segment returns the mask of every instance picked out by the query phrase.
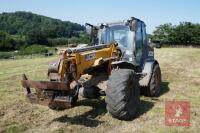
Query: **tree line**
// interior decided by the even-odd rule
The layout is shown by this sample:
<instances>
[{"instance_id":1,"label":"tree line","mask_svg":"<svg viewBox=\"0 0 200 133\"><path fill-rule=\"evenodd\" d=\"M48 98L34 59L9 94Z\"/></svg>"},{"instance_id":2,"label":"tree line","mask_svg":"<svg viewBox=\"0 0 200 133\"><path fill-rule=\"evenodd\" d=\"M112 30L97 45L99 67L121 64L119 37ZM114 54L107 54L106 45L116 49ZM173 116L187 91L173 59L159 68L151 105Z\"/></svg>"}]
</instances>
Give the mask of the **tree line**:
<instances>
[{"instance_id":1,"label":"tree line","mask_svg":"<svg viewBox=\"0 0 200 133\"><path fill-rule=\"evenodd\" d=\"M74 42L88 42L88 37L85 33L85 27L79 24L70 22L71 21L63 21L56 19L51 18L40 15L34 14L30 12L23 12L19 11L21 12L8 13L4 13L0 14L0 51L14 50L17 49L35 44L50 46L63 45Z\"/></svg>"},{"instance_id":2,"label":"tree line","mask_svg":"<svg viewBox=\"0 0 200 133\"><path fill-rule=\"evenodd\" d=\"M63 21L56 19L50 18L45 16L34 14L30 12L23 12L19 12L9 13L0 13L0 51L4 51L17 50L33 45L55 46L59 45L63 45L75 43L90 43L90 38L85 32L85 26L75 23L68 21ZM170 23L163 24L157 27L150 36L151 40L155 41L159 41L163 44L168 45L191 45L200 46L200 24L196 24L189 22L183 22L177 25L173 25Z\"/></svg>"},{"instance_id":3,"label":"tree line","mask_svg":"<svg viewBox=\"0 0 200 133\"><path fill-rule=\"evenodd\" d=\"M196 24L189 22L181 22L181 23L177 25L173 25L170 23L163 24L157 27L156 28L152 35L151 34L151 39L154 41L160 41L161 44L170 45L183 45L190 46L188 45L200 46L200 24Z\"/></svg>"}]
</instances>

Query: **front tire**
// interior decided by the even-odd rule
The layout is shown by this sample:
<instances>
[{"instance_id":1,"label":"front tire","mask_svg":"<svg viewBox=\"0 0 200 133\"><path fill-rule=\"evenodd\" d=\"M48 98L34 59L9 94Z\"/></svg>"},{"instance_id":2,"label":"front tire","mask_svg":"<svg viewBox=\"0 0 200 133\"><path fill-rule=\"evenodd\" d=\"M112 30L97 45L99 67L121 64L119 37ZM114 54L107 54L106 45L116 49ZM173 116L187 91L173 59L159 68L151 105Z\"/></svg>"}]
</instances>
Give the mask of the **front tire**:
<instances>
[{"instance_id":1,"label":"front tire","mask_svg":"<svg viewBox=\"0 0 200 133\"><path fill-rule=\"evenodd\" d=\"M135 75L133 70L127 69L116 69L118 70L113 70L111 75L109 78L106 91L106 96L105 100L107 104L107 109L110 114L114 117L123 120L129 120L135 117L137 109L139 105L140 99L140 92L138 80L137 76Z\"/></svg>"}]
</instances>

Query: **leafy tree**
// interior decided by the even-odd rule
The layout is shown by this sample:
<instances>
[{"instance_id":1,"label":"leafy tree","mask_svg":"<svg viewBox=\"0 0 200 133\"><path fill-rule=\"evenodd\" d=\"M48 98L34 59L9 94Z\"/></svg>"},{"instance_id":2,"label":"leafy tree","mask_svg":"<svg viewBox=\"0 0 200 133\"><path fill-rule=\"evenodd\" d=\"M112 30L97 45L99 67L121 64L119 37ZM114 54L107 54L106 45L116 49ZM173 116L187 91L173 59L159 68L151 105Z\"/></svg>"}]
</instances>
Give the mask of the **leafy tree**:
<instances>
[{"instance_id":1,"label":"leafy tree","mask_svg":"<svg viewBox=\"0 0 200 133\"><path fill-rule=\"evenodd\" d=\"M178 25L166 24L161 25L155 28L157 29L153 32L152 39L152 40L156 40L161 42L163 44L167 44L184 45L200 45L200 24L194 24L190 22L183 22Z\"/></svg>"},{"instance_id":2,"label":"leafy tree","mask_svg":"<svg viewBox=\"0 0 200 133\"><path fill-rule=\"evenodd\" d=\"M12 39L10 35L4 32L0 31L0 51L13 50L15 48L16 42Z\"/></svg>"},{"instance_id":3,"label":"leafy tree","mask_svg":"<svg viewBox=\"0 0 200 133\"><path fill-rule=\"evenodd\" d=\"M29 31L26 35L26 42L29 44L36 44L47 45L48 44L47 37L41 32L36 29Z\"/></svg>"},{"instance_id":4,"label":"leafy tree","mask_svg":"<svg viewBox=\"0 0 200 133\"><path fill-rule=\"evenodd\" d=\"M173 34L173 28L174 28L171 23L166 23L168 24L159 25L161 26L156 27L156 29L153 33L153 40L158 40L162 43L169 43L170 40L172 40L174 39L169 37Z\"/></svg>"},{"instance_id":5,"label":"leafy tree","mask_svg":"<svg viewBox=\"0 0 200 133\"><path fill-rule=\"evenodd\" d=\"M68 39L66 38L57 38L53 39L49 38L48 41L50 46L54 46L63 45L67 45L68 43Z\"/></svg>"}]
</instances>

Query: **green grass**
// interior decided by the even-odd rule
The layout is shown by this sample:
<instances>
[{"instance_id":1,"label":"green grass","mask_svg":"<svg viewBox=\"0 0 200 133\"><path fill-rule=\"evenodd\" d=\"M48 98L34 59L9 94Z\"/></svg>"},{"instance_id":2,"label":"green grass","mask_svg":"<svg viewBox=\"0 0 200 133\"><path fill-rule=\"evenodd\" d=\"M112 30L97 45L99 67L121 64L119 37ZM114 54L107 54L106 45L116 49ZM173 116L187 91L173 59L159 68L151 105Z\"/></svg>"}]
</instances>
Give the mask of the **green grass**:
<instances>
[{"instance_id":1,"label":"green grass","mask_svg":"<svg viewBox=\"0 0 200 133\"><path fill-rule=\"evenodd\" d=\"M13 58L11 57L15 54L12 52L0 52L0 59L8 59Z\"/></svg>"},{"instance_id":2,"label":"green grass","mask_svg":"<svg viewBox=\"0 0 200 133\"><path fill-rule=\"evenodd\" d=\"M25 124L13 122L14 123L11 123L7 125L6 124L6 129L3 131L1 132L8 133L19 133L24 131L29 128L28 127L26 124Z\"/></svg>"},{"instance_id":3,"label":"green grass","mask_svg":"<svg viewBox=\"0 0 200 133\"><path fill-rule=\"evenodd\" d=\"M164 48L160 49L156 49L156 56L161 67L163 83L162 88L162 95L157 98L152 98L141 96L141 103L137 118L131 121L122 121L112 118L107 112L103 98L99 100L85 100L79 101L76 107L63 111L55 112L43 106L29 104L25 100L25 92L20 83L22 73L27 73L28 78L35 80L47 80L47 75L46 75L48 63L53 60L58 59L55 56L46 58L42 57L35 57L32 59L0 60L0 132L7 132L11 133L20 132L114 132L112 133L119 132L174 132L194 132L198 133L200 129L199 125L200 121L200 66L200 49L190 48ZM183 127L167 127L164 122L165 114L165 100L185 100L190 101L191 107L191 125L189 128Z\"/></svg>"}]
</instances>

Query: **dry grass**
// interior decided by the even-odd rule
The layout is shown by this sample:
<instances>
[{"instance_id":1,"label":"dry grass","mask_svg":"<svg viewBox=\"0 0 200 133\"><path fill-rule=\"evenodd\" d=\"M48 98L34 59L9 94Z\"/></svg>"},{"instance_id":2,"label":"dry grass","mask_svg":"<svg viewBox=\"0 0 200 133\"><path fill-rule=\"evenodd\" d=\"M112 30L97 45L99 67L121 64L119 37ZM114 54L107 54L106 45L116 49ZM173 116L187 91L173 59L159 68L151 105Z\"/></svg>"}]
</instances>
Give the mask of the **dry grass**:
<instances>
[{"instance_id":1,"label":"dry grass","mask_svg":"<svg viewBox=\"0 0 200 133\"><path fill-rule=\"evenodd\" d=\"M156 56L160 64L163 76L162 93L160 97L156 98L141 97L141 105L138 113L138 117L131 121L122 121L112 118L107 112L105 108L105 103L103 98L98 100L85 100L79 101L77 107L63 111L56 112L42 106L26 103L24 96L24 90L20 84L21 74L25 73L34 80L39 80L46 79L46 70L48 62L57 58L56 57L28 59L12 60L1 60L0 63L0 132L6 132L10 133L15 132L88 132L162 132L200 132L200 125L199 127L200 120L200 65L200 49L188 48L163 48L156 50ZM165 100L188 100L191 104L191 126L187 128L185 127L166 127L164 122Z\"/></svg>"}]
</instances>

